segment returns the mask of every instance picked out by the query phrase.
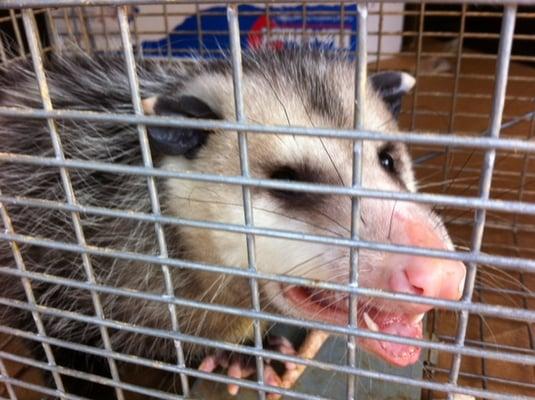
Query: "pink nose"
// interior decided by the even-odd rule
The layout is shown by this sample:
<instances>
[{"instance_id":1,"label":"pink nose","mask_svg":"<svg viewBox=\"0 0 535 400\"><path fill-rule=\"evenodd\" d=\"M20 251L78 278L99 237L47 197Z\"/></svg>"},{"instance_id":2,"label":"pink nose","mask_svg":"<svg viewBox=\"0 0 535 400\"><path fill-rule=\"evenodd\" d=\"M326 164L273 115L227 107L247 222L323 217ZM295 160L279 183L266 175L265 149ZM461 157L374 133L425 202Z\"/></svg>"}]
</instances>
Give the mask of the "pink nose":
<instances>
[{"instance_id":1,"label":"pink nose","mask_svg":"<svg viewBox=\"0 0 535 400\"><path fill-rule=\"evenodd\" d=\"M450 300L457 300L461 298L463 292L466 269L463 263L453 260L424 257L413 255L393 255L391 261L393 266L391 275L388 283L392 291L419 295ZM439 249L447 249L447 244L427 222L416 219L409 220L400 217L400 230L393 236L393 242L405 245ZM420 313L432 308L432 306L411 304L411 309L417 308Z\"/></svg>"}]
</instances>

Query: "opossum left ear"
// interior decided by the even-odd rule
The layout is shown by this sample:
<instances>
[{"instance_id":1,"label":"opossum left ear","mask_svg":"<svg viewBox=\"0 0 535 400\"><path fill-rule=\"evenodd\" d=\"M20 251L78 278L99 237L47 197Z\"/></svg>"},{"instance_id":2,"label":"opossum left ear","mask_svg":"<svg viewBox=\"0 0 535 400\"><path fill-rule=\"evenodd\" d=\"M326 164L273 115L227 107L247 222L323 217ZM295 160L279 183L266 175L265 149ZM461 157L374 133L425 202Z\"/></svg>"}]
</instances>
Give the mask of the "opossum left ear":
<instances>
[{"instance_id":1,"label":"opossum left ear","mask_svg":"<svg viewBox=\"0 0 535 400\"><path fill-rule=\"evenodd\" d=\"M415 84L415 78L408 73L395 71L387 71L373 74L370 77L371 84L389 107L394 117L398 118L401 108L402 97L411 90Z\"/></svg>"},{"instance_id":2,"label":"opossum left ear","mask_svg":"<svg viewBox=\"0 0 535 400\"><path fill-rule=\"evenodd\" d=\"M147 128L152 147L165 154L172 155L182 155L188 158L193 158L201 146L204 145L210 132L203 129L183 127L149 126ZM172 116L203 119L221 119L219 115L212 110L207 104L198 98L193 96L184 95L179 97L166 97L162 96L149 98L142 101L142 103L145 114L150 115Z\"/></svg>"}]
</instances>

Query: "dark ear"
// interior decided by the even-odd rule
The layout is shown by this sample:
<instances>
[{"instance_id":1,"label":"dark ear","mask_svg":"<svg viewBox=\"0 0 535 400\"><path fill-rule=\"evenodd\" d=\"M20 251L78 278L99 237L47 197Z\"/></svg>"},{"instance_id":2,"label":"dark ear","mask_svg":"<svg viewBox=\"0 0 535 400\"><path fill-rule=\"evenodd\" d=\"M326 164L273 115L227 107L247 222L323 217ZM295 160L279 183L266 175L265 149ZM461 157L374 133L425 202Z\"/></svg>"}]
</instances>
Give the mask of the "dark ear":
<instances>
[{"instance_id":1,"label":"dark ear","mask_svg":"<svg viewBox=\"0 0 535 400\"><path fill-rule=\"evenodd\" d=\"M210 132L202 129L180 127L148 126L147 129L152 147L156 150L165 154L172 155L183 155L188 158L193 158L198 150L204 145ZM220 119L220 116L215 113L206 103L196 97L185 95L184 96L172 97L160 96L143 100L143 107L146 114L151 114L165 116L170 116L205 119Z\"/></svg>"},{"instance_id":2,"label":"dark ear","mask_svg":"<svg viewBox=\"0 0 535 400\"><path fill-rule=\"evenodd\" d=\"M409 74L404 72L390 71L375 73L369 77L372 85L382 98L390 109L396 119L399 115L401 107L401 103L403 96L411 90L415 83L415 79Z\"/></svg>"}]
</instances>

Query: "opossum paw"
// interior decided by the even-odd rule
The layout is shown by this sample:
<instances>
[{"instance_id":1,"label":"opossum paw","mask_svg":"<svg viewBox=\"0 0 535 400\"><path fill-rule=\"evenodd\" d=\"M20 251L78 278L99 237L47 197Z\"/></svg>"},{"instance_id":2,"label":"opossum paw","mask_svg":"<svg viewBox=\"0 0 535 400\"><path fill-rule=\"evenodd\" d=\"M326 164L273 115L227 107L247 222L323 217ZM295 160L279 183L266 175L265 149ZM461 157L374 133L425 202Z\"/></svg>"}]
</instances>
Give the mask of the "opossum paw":
<instances>
[{"instance_id":1,"label":"opossum paw","mask_svg":"<svg viewBox=\"0 0 535 400\"><path fill-rule=\"evenodd\" d=\"M202 361L198 368L201 371L210 373L219 368L223 369L228 377L239 379L246 379L257 373L255 356L232 353L222 351L212 355L206 356ZM296 352L292 344L285 337L271 336L266 339L265 348L279 352L286 355L295 355ZM265 384L278 387L281 386L282 380L279 375L271 365L271 359L264 359L264 380ZM227 389L228 393L235 396L239 390L239 386L235 384L228 384ZM286 369L291 370L296 368L296 364L289 362L283 362ZM268 394L268 398L276 399L280 396L273 394Z\"/></svg>"},{"instance_id":2,"label":"opossum paw","mask_svg":"<svg viewBox=\"0 0 535 400\"><path fill-rule=\"evenodd\" d=\"M204 372L212 372L220 367L225 370L228 377L239 379L247 378L254 374L256 370L253 360L250 357L239 354L235 354L226 352L219 352L215 354L205 357L201 363L198 369ZM239 390L239 386L235 384L228 384L227 389L228 393L235 396Z\"/></svg>"}]
</instances>

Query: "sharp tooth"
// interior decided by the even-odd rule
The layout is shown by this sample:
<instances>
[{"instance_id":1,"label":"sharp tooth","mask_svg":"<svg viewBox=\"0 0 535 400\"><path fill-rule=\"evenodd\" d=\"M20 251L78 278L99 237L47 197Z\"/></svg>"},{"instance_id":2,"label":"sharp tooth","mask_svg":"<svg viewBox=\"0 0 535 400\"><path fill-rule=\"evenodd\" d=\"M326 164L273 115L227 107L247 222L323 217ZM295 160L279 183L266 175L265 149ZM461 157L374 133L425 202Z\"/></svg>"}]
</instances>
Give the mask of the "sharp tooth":
<instances>
[{"instance_id":1,"label":"sharp tooth","mask_svg":"<svg viewBox=\"0 0 535 400\"><path fill-rule=\"evenodd\" d=\"M422 314L418 314L413 317L410 322L411 322L412 326L413 325L420 323L423 319L425 315L425 313L420 313Z\"/></svg>"},{"instance_id":2,"label":"sharp tooth","mask_svg":"<svg viewBox=\"0 0 535 400\"><path fill-rule=\"evenodd\" d=\"M372 332L377 332L379 331L379 327L378 326L368 314L368 313L365 312L363 315L364 320L369 330L374 331Z\"/></svg>"}]
</instances>

